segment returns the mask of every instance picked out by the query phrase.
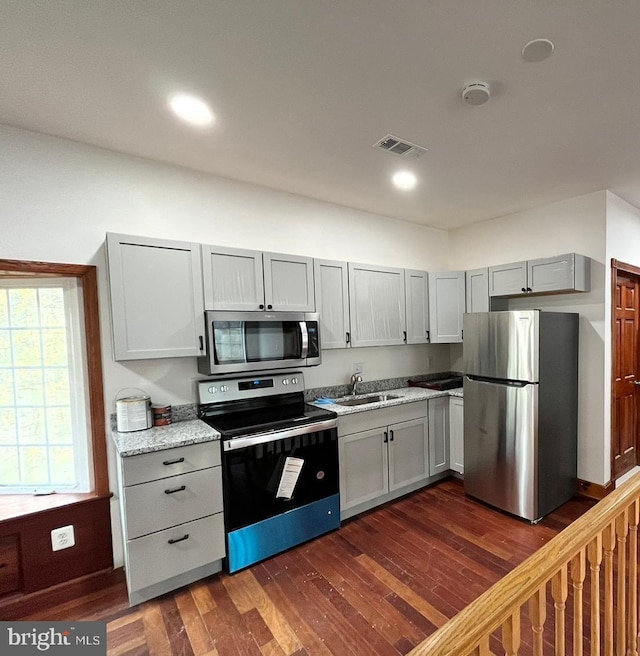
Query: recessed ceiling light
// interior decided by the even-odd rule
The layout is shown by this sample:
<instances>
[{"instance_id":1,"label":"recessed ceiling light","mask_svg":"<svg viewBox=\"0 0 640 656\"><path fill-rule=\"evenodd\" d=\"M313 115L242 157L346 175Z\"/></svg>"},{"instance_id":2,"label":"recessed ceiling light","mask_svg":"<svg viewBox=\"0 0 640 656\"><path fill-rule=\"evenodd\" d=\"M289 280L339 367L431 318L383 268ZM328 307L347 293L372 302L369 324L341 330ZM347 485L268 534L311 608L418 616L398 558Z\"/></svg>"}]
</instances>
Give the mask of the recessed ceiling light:
<instances>
[{"instance_id":1,"label":"recessed ceiling light","mask_svg":"<svg viewBox=\"0 0 640 656\"><path fill-rule=\"evenodd\" d=\"M214 120L214 116L208 105L198 97L184 94L179 94L171 97L169 101L169 105L172 111L181 119L193 125L204 127L210 125Z\"/></svg>"},{"instance_id":2,"label":"recessed ceiling light","mask_svg":"<svg viewBox=\"0 0 640 656\"><path fill-rule=\"evenodd\" d=\"M417 179L414 173L410 171L406 170L402 170L397 172L393 175L392 180L393 184L399 189L405 191L411 190L415 187L417 183Z\"/></svg>"},{"instance_id":3,"label":"recessed ceiling light","mask_svg":"<svg viewBox=\"0 0 640 656\"><path fill-rule=\"evenodd\" d=\"M525 61L530 63L534 63L542 61L551 55L554 50L554 45L550 40L543 38L539 38L530 41L522 48L522 56Z\"/></svg>"}]
</instances>

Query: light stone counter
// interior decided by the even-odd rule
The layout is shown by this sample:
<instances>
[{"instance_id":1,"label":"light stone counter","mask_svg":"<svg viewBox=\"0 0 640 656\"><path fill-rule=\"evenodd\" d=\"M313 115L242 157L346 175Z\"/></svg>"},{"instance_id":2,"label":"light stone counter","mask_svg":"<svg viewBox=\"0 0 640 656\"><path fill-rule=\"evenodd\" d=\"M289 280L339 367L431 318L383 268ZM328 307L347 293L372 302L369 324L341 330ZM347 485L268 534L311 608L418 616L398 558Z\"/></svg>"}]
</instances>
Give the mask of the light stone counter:
<instances>
[{"instance_id":1,"label":"light stone counter","mask_svg":"<svg viewBox=\"0 0 640 656\"><path fill-rule=\"evenodd\" d=\"M118 453L122 458L171 448L178 447L220 439L220 433L199 419L185 421L181 421L165 426L153 427L142 431L124 432L112 431L112 435Z\"/></svg>"},{"instance_id":2,"label":"light stone counter","mask_svg":"<svg viewBox=\"0 0 640 656\"><path fill-rule=\"evenodd\" d=\"M408 403L446 396L451 396L463 398L463 388L457 388L450 390L433 390L417 387L405 387L401 388L385 390L380 392L361 394L355 396L341 397L350 399L355 398L363 398L379 394L386 394L400 397L399 398L353 406L343 406L336 403L323 403L313 402L314 405L330 410L341 416L377 409L400 405Z\"/></svg>"}]
</instances>

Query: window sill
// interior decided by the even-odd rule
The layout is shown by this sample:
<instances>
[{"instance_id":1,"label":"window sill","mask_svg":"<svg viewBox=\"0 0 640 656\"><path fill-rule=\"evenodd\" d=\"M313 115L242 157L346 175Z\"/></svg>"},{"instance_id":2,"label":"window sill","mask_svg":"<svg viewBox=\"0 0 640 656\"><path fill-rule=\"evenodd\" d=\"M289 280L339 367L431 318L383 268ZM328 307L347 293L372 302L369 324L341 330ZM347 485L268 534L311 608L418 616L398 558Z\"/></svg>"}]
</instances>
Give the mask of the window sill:
<instances>
[{"instance_id":1,"label":"window sill","mask_svg":"<svg viewBox=\"0 0 640 656\"><path fill-rule=\"evenodd\" d=\"M28 516L34 515L54 509L97 499L103 496L111 497L111 494L105 495L99 495L95 493L81 493L61 494L63 493L40 496L28 495L0 495L0 524L12 520Z\"/></svg>"}]
</instances>

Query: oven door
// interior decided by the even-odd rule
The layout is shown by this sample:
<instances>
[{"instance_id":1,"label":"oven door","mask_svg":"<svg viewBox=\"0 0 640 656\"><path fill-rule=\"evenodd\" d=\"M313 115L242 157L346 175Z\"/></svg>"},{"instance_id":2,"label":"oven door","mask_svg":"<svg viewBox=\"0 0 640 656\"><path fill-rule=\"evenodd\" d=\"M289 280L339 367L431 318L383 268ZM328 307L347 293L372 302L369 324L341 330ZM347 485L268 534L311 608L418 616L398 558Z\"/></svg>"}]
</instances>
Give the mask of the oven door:
<instances>
[{"instance_id":1,"label":"oven door","mask_svg":"<svg viewBox=\"0 0 640 656\"><path fill-rule=\"evenodd\" d=\"M226 373L309 366L320 364L320 353L318 329L319 322L317 314L289 313L254 313L215 312L207 311L206 316L207 332L208 374L222 374Z\"/></svg>"},{"instance_id":2,"label":"oven door","mask_svg":"<svg viewBox=\"0 0 640 656\"><path fill-rule=\"evenodd\" d=\"M340 523L339 499L338 444L336 421L332 420L284 431L223 441L223 480L228 570L232 572L339 527Z\"/></svg>"}]
</instances>

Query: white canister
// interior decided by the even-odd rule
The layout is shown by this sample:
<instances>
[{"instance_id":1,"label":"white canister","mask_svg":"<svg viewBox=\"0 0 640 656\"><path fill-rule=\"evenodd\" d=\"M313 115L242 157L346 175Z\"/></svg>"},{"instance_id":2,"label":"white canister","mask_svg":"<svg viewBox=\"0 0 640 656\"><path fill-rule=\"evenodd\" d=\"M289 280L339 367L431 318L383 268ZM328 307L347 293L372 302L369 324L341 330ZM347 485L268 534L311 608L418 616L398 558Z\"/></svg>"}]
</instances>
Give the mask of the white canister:
<instances>
[{"instance_id":1,"label":"white canister","mask_svg":"<svg viewBox=\"0 0 640 656\"><path fill-rule=\"evenodd\" d=\"M129 396L116 398L116 428L118 432L130 432L148 429L152 427L153 421L153 415L150 397L140 390L137 390L143 393L139 396Z\"/></svg>"}]
</instances>

